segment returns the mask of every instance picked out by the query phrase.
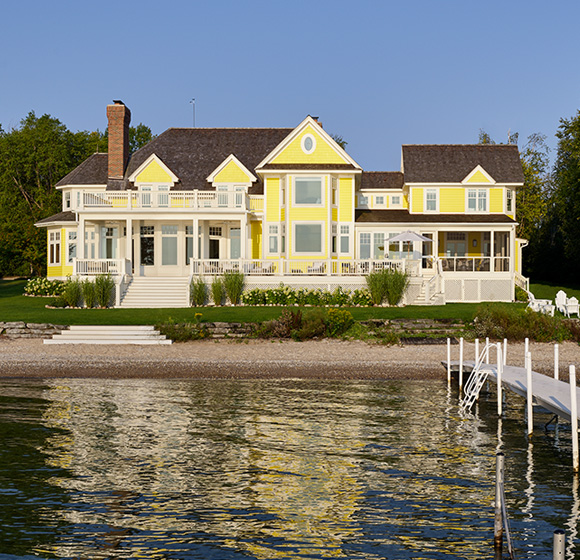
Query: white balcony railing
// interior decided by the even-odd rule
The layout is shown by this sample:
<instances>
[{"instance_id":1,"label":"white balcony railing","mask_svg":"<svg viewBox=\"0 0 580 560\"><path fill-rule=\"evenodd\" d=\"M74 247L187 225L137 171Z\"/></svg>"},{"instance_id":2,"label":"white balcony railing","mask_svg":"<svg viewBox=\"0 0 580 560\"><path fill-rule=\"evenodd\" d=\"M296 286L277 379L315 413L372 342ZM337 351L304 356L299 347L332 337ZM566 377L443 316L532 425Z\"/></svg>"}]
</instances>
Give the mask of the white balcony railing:
<instances>
[{"instance_id":1,"label":"white balcony railing","mask_svg":"<svg viewBox=\"0 0 580 560\"><path fill-rule=\"evenodd\" d=\"M125 210L130 209L161 209L172 210L189 209L218 210L237 209L246 211L249 207L248 198L245 192L235 191L107 191L98 193L86 192L82 193L80 210L91 209Z\"/></svg>"}]
</instances>

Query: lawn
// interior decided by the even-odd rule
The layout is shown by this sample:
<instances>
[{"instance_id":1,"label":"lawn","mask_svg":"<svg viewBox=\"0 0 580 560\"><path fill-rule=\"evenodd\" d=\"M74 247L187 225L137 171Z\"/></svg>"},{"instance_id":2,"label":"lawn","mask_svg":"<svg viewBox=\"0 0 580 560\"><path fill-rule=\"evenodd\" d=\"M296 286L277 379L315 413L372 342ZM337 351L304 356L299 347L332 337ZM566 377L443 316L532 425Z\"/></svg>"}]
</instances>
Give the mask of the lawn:
<instances>
[{"instance_id":1,"label":"lawn","mask_svg":"<svg viewBox=\"0 0 580 560\"><path fill-rule=\"evenodd\" d=\"M555 300L556 295L559 290L563 290L567 295L569 297L575 297L580 300L580 286L562 286L552 283L544 282L546 283L530 283L530 290L537 299L548 299Z\"/></svg>"},{"instance_id":2,"label":"lawn","mask_svg":"<svg viewBox=\"0 0 580 560\"><path fill-rule=\"evenodd\" d=\"M244 306L234 307L229 306L219 307L160 309L51 309L44 307L51 298L31 297L22 296L25 280L0 280L0 321L21 321L33 323L49 323L62 325L81 324L101 325L160 324L172 320L179 322L191 321L196 312L202 313L204 321L245 322L261 322L279 317L283 307L249 307ZM376 307L363 308L359 307L347 308L356 320L408 318L413 319L441 319L471 322L479 305L467 303L458 303L439 306ZM511 304L493 303L494 306L516 305L523 306L523 304Z\"/></svg>"}]
</instances>

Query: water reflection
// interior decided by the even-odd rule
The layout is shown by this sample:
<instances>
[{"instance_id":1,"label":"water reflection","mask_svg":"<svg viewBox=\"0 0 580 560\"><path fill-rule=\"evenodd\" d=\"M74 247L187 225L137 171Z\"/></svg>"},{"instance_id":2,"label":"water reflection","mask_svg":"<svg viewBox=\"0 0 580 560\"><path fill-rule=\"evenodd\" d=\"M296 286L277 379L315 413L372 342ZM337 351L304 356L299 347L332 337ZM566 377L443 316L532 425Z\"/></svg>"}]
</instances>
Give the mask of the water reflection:
<instances>
[{"instance_id":1,"label":"water reflection","mask_svg":"<svg viewBox=\"0 0 580 560\"><path fill-rule=\"evenodd\" d=\"M499 426L494 415L495 403L481 399L476 416L460 414L455 393L439 382L238 381L83 380L73 379L41 382L5 382L0 385L0 424L6 445L0 452L2 494L10 505L1 507L2 551L21 559L28 554L56 558L234 559L309 558L490 558L493 530L495 454L500 445L508 457L506 491L514 536L526 545L531 556L548 554L553 529L562 527L575 536L578 522L578 487L571 488L570 467L554 470L553 441L536 441L526 449L521 440L521 412L517 402L506 402L506 417Z\"/></svg>"}]
</instances>

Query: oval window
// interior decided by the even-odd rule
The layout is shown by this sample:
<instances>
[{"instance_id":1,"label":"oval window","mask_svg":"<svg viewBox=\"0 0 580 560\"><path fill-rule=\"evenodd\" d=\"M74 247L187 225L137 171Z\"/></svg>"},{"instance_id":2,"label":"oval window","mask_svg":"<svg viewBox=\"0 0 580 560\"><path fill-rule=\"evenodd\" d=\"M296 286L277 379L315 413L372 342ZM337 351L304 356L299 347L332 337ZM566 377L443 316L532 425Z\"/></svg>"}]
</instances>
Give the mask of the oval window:
<instances>
[{"instance_id":1,"label":"oval window","mask_svg":"<svg viewBox=\"0 0 580 560\"><path fill-rule=\"evenodd\" d=\"M302 142L302 148L304 152L308 154L313 152L315 148L315 140L313 136L309 134L308 134L303 137Z\"/></svg>"}]
</instances>

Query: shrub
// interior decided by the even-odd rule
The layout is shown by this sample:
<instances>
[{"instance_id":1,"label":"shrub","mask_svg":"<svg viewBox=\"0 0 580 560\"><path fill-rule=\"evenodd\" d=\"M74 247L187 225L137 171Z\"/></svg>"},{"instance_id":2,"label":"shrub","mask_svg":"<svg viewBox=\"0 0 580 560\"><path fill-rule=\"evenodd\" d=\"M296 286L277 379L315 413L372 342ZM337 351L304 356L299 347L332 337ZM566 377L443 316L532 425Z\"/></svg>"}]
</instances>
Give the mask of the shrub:
<instances>
[{"instance_id":1,"label":"shrub","mask_svg":"<svg viewBox=\"0 0 580 560\"><path fill-rule=\"evenodd\" d=\"M176 342L185 342L207 338L209 334L207 327L201 323L201 314L196 314L193 322L177 323L174 320L170 319L165 323L156 326L157 330L168 338Z\"/></svg>"},{"instance_id":2,"label":"shrub","mask_svg":"<svg viewBox=\"0 0 580 560\"><path fill-rule=\"evenodd\" d=\"M43 277L35 277L28 280L24 289L24 294L34 296L57 296L62 295L64 288L64 282L60 280L49 280Z\"/></svg>"},{"instance_id":3,"label":"shrub","mask_svg":"<svg viewBox=\"0 0 580 560\"><path fill-rule=\"evenodd\" d=\"M211 287L211 292L213 301L216 306L221 306L224 299L225 291L223 282L221 278L215 277L212 282Z\"/></svg>"},{"instance_id":4,"label":"shrub","mask_svg":"<svg viewBox=\"0 0 580 560\"><path fill-rule=\"evenodd\" d=\"M228 298L233 305L237 305L240 303L240 299L243 292L245 278L243 273L235 271L223 273L223 284Z\"/></svg>"},{"instance_id":5,"label":"shrub","mask_svg":"<svg viewBox=\"0 0 580 560\"><path fill-rule=\"evenodd\" d=\"M62 296L69 307L79 307L81 303L82 295L82 285L81 281L77 278L69 278L66 282Z\"/></svg>"},{"instance_id":6,"label":"shrub","mask_svg":"<svg viewBox=\"0 0 580 560\"><path fill-rule=\"evenodd\" d=\"M313 308L303 315L301 327L292 331L291 335L294 340L302 341L305 340L319 337L323 337L326 333L327 327L326 323L327 315L323 309L317 308Z\"/></svg>"},{"instance_id":7,"label":"shrub","mask_svg":"<svg viewBox=\"0 0 580 560\"><path fill-rule=\"evenodd\" d=\"M350 304L351 298L351 294L340 286L332 292L330 302L331 305L342 306L346 306Z\"/></svg>"},{"instance_id":8,"label":"shrub","mask_svg":"<svg viewBox=\"0 0 580 560\"><path fill-rule=\"evenodd\" d=\"M383 271L374 271L369 273L365 278L373 305L381 305L386 296L387 288L387 284L386 271L382 270Z\"/></svg>"},{"instance_id":9,"label":"shrub","mask_svg":"<svg viewBox=\"0 0 580 560\"><path fill-rule=\"evenodd\" d=\"M515 300L519 302L525 302L527 303L529 299L528 293L523 289L516 285L515 290Z\"/></svg>"},{"instance_id":10,"label":"shrub","mask_svg":"<svg viewBox=\"0 0 580 560\"><path fill-rule=\"evenodd\" d=\"M369 290L365 289L356 289L351 295L351 301L352 305L361 306L372 306L372 298Z\"/></svg>"},{"instance_id":11,"label":"shrub","mask_svg":"<svg viewBox=\"0 0 580 560\"><path fill-rule=\"evenodd\" d=\"M198 277L193 279L190 285L190 304L194 306L202 306L206 304L207 298L207 285L202 277Z\"/></svg>"},{"instance_id":12,"label":"shrub","mask_svg":"<svg viewBox=\"0 0 580 560\"><path fill-rule=\"evenodd\" d=\"M386 276L385 285L386 283L386 291L385 295L388 303L392 306L398 305L402 299L408 287L410 281L408 272L403 272L396 270L388 270L384 272Z\"/></svg>"},{"instance_id":13,"label":"shrub","mask_svg":"<svg viewBox=\"0 0 580 560\"><path fill-rule=\"evenodd\" d=\"M82 295L86 308L93 308L96 302L96 294L95 283L88 279L87 279L82 282Z\"/></svg>"},{"instance_id":14,"label":"shrub","mask_svg":"<svg viewBox=\"0 0 580 560\"><path fill-rule=\"evenodd\" d=\"M115 284L111 274L99 275L95 277L95 298L99 307L104 308L108 307L110 305L114 292Z\"/></svg>"},{"instance_id":15,"label":"shrub","mask_svg":"<svg viewBox=\"0 0 580 560\"><path fill-rule=\"evenodd\" d=\"M342 309L330 308L327 315L326 322L326 329L329 336L334 337L344 334L354 323L354 319L351 313L347 310Z\"/></svg>"},{"instance_id":16,"label":"shrub","mask_svg":"<svg viewBox=\"0 0 580 560\"><path fill-rule=\"evenodd\" d=\"M559 341L571 338L573 335L566 321L559 317L554 317L527 309L523 310L513 306L508 305L504 306L482 306L478 309L472 325L473 335L478 338L507 339L517 341L523 340L527 337L538 342Z\"/></svg>"},{"instance_id":17,"label":"shrub","mask_svg":"<svg viewBox=\"0 0 580 560\"><path fill-rule=\"evenodd\" d=\"M258 288L254 288L254 289L244 292L241 299L243 304L253 306L266 304L266 290Z\"/></svg>"}]
</instances>

